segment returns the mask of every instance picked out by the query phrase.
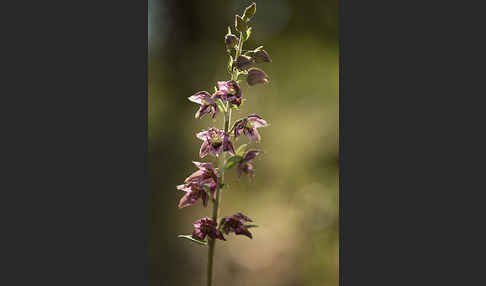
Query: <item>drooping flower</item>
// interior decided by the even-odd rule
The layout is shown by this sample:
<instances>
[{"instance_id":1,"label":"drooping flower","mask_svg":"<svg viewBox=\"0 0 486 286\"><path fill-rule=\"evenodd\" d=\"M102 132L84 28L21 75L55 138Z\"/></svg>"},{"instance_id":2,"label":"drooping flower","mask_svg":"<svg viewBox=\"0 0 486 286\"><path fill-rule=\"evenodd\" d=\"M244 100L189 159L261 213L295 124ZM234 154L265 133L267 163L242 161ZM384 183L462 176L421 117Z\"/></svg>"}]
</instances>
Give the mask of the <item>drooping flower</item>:
<instances>
[{"instance_id":1,"label":"drooping flower","mask_svg":"<svg viewBox=\"0 0 486 286\"><path fill-rule=\"evenodd\" d=\"M266 62L270 63L271 61L269 54L264 50L257 50L259 51L255 51L252 55L253 60L254 59L256 63L261 63Z\"/></svg>"},{"instance_id":2,"label":"drooping flower","mask_svg":"<svg viewBox=\"0 0 486 286\"><path fill-rule=\"evenodd\" d=\"M233 232L238 235L239 234L244 235L250 238L251 240L252 236L252 235L248 230L244 223L248 222L252 222L252 220L246 216L240 213L236 213L236 214L225 218L222 227L223 232L227 235L231 232Z\"/></svg>"},{"instance_id":3,"label":"drooping flower","mask_svg":"<svg viewBox=\"0 0 486 286\"><path fill-rule=\"evenodd\" d=\"M220 97L224 100L230 102L230 103L239 107L241 105L242 99L241 90L239 86L236 81L232 80L230 81L220 81L216 84L218 84L218 91L215 95L215 97Z\"/></svg>"},{"instance_id":4,"label":"drooping flower","mask_svg":"<svg viewBox=\"0 0 486 286\"><path fill-rule=\"evenodd\" d=\"M241 55L234 61L234 64L237 68L239 70L246 70L251 67L251 66L253 62L252 58L247 56Z\"/></svg>"},{"instance_id":5,"label":"drooping flower","mask_svg":"<svg viewBox=\"0 0 486 286\"><path fill-rule=\"evenodd\" d=\"M254 168L250 161L254 159L257 155L261 153L261 151L259 150L248 150L248 151L244 153L240 162L238 163L237 168L238 177L240 177L244 173L253 177L254 175Z\"/></svg>"},{"instance_id":6,"label":"drooping flower","mask_svg":"<svg viewBox=\"0 0 486 286\"><path fill-rule=\"evenodd\" d=\"M265 127L269 125L263 118L255 114L253 114L243 119L238 120L235 124L234 130L234 134L235 138L239 137L243 132L247 136L250 141L260 142L261 137L257 129L258 128Z\"/></svg>"},{"instance_id":7,"label":"drooping flower","mask_svg":"<svg viewBox=\"0 0 486 286\"><path fill-rule=\"evenodd\" d=\"M251 86L261 83L268 83L268 79L266 74L265 73L265 72L260 69L256 68L250 68L248 71L247 79L247 83Z\"/></svg>"},{"instance_id":8,"label":"drooping flower","mask_svg":"<svg viewBox=\"0 0 486 286\"><path fill-rule=\"evenodd\" d=\"M234 49L238 43L239 42L239 38L236 36L232 34L227 34L225 37L225 43L227 50Z\"/></svg>"},{"instance_id":9,"label":"drooping flower","mask_svg":"<svg viewBox=\"0 0 486 286\"><path fill-rule=\"evenodd\" d=\"M188 177L186 178L185 183L196 182L203 182L209 179L212 179L217 185L218 179L218 173L211 163L205 163L197 162L193 161L193 162L199 170L196 171Z\"/></svg>"},{"instance_id":10,"label":"drooping flower","mask_svg":"<svg viewBox=\"0 0 486 286\"><path fill-rule=\"evenodd\" d=\"M189 97L188 99L193 102L197 103L201 105L199 109L195 114L195 118L200 118L206 114L208 113L212 113L213 120L218 112L218 107L215 101L217 97L214 95L212 95L205 91L200 91L195 94Z\"/></svg>"},{"instance_id":11,"label":"drooping flower","mask_svg":"<svg viewBox=\"0 0 486 286\"><path fill-rule=\"evenodd\" d=\"M215 191L216 191L217 185L215 181L211 179L207 179L203 181L193 182L189 182L175 187L179 190L186 192L186 193L181 199L178 206L179 208L183 208L194 204L200 199L201 199L204 207L206 207L209 196L204 187L207 186L211 195L213 196Z\"/></svg>"},{"instance_id":12,"label":"drooping flower","mask_svg":"<svg viewBox=\"0 0 486 286\"><path fill-rule=\"evenodd\" d=\"M194 229L192 235L193 238L198 238L196 239L204 240L206 236L206 235L211 238L214 239L226 240L223 235L216 227L217 227L217 223L215 222L211 219L207 217L205 217L193 223Z\"/></svg>"},{"instance_id":13,"label":"drooping flower","mask_svg":"<svg viewBox=\"0 0 486 286\"><path fill-rule=\"evenodd\" d=\"M201 146L200 151L200 157L202 158L206 156L206 155L210 153L217 157L223 152L226 151L233 155L235 154L233 146L229 138L229 134L224 133L223 131L216 128L211 128L207 131L203 131L197 134L196 137L204 141Z\"/></svg>"}]
</instances>

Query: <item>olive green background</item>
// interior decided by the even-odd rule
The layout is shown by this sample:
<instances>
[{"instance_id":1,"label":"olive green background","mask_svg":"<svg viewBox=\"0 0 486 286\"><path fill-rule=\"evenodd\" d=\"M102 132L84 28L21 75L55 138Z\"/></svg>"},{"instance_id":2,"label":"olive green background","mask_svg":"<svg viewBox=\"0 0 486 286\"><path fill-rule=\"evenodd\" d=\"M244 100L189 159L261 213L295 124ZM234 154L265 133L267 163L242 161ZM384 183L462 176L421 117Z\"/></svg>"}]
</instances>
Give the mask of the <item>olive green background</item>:
<instances>
[{"instance_id":1,"label":"olive green background","mask_svg":"<svg viewBox=\"0 0 486 286\"><path fill-rule=\"evenodd\" d=\"M251 146L264 150L265 154L255 161L256 177L251 183L247 178L237 179L235 169L227 172L226 181L231 187L222 194L222 215L227 216L239 211L253 219L260 227L251 230L255 239L231 235L226 242L216 242L215 285L262 285L269 286L304 285L309 286L338 285L339 245L339 201L338 116L339 108L338 83L339 79L338 14L337 0L315 1L257 1L257 12L251 25L253 29L251 39L245 43L245 48L255 48L262 44L272 59L273 63L257 65L271 78L269 84L252 87L242 84L243 97L247 99L240 111L233 112L233 120L256 112L270 123L269 127L261 129L262 142ZM211 215L211 205L204 209L200 203L180 210L176 206L183 193L174 188L196 169L191 161L216 161L211 155L201 160L198 155L201 142L194 133L213 126L223 128L221 115L214 121L206 116L198 120L193 118L198 106L186 99L200 89L212 92L217 81L230 79L226 70L227 60L223 39L229 25L233 25L235 13L241 14L250 1L177 1L149 0L149 122L150 224L148 245L150 285L205 285L207 249L178 238L177 234L190 234L194 220ZM242 137L235 145L246 143L247 139Z\"/></svg>"}]
</instances>

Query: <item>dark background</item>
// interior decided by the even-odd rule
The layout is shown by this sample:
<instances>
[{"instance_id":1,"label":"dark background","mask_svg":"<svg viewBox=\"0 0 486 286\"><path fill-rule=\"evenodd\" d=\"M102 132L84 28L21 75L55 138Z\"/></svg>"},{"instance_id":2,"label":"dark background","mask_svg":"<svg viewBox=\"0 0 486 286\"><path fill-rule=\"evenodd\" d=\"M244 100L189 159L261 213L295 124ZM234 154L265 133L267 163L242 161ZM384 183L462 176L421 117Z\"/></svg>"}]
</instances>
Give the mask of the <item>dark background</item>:
<instances>
[{"instance_id":1,"label":"dark background","mask_svg":"<svg viewBox=\"0 0 486 286\"><path fill-rule=\"evenodd\" d=\"M239 236L217 244L215 278L217 285L292 285L338 285L339 220L338 185L338 108L339 57L338 38L338 7L335 1L256 1L258 11L252 22L253 30L250 41L245 43L245 48L254 48L263 44L274 62L258 66L266 71L270 79L270 84L250 88L243 84L243 96L248 100L239 112L233 112L233 120L251 113L258 113L272 125L261 130L262 141L257 148L265 150L265 156L255 162L256 178L252 183L245 178L237 182L234 172L228 172L227 179L231 189L223 194L222 215L229 215L239 210L253 218L260 227L254 230L254 240ZM149 277L152 285L204 285L207 250L177 238L178 234L191 233L193 220L210 215L211 208L203 209L200 204L180 210L176 207L183 193L174 189L195 169L190 161L215 161L211 158L200 159L198 153L201 141L194 137L196 132L211 126L221 127L220 117L215 123L206 117L200 120L193 119L197 106L186 98L200 90L211 91L218 80L228 80L226 69L227 58L223 42L228 25L233 25L235 14L241 14L250 1L163 1L149 0L149 166L150 184Z\"/></svg>"}]
</instances>

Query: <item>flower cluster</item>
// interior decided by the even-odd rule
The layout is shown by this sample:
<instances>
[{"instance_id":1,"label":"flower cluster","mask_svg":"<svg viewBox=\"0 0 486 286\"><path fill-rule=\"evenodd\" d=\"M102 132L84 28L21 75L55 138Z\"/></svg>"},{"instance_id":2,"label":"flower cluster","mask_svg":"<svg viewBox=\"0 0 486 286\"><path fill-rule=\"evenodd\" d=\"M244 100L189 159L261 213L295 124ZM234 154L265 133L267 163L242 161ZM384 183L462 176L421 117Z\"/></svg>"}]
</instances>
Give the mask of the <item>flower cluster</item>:
<instances>
[{"instance_id":1,"label":"flower cluster","mask_svg":"<svg viewBox=\"0 0 486 286\"><path fill-rule=\"evenodd\" d=\"M217 168L211 163L193 162L198 169L188 177L176 189L186 192L179 202L179 208L190 206L201 200L205 208L210 200L213 205L213 217L200 219L193 223L193 231L191 236L185 235L180 236L205 245L210 241L209 248L214 247L215 239L226 240L223 234L227 235L231 233L253 237L247 228L256 226L245 224L253 220L239 212L231 216L224 217L218 224L218 216L220 204L220 193L223 187L228 187L223 183L225 170L236 166L238 178L245 174L252 178L255 172L252 162L262 151L253 149L246 150L247 144L239 145L235 152L234 144L238 138L244 135L248 138L249 144L261 142L261 135L257 129L269 126L266 120L256 114L251 114L235 121L231 128L231 112L239 110L244 101L241 85L244 78L249 87L259 84L265 84L270 81L264 71L254 66L258 64L271 62L269 54L261 47L251 50L243 50L243 44L250 36L252 29L248 25L256 10L256 3L246 8L243 16L235 15L235 29L238 35L234 35L230 26L224 38L224 44L229 57L228 68L231 79L224 81L218 81L212 93L205 91L200 91L189 97L189 101L197 103L199 107L194 117L199 119L208 113L213 120L220 112L224 118L224 124L223 129L212 127L196 134L196 138L202 140L199 155L201 159L211 155L220 160Z\"/></svg>"}]
</instances>

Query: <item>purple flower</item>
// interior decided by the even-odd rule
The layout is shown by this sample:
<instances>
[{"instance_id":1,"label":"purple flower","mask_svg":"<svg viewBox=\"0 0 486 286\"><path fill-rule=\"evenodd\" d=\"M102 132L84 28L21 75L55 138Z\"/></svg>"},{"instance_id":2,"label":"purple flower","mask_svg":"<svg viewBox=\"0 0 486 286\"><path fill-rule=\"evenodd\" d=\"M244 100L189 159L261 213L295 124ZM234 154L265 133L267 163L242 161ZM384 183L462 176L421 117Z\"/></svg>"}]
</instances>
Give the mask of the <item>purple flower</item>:
<instances>
[{"instance_id":1,"label":"purple flower","mask_svg":"<svg viewBox=\"0 0 486 286\"><path fill-rule=\"evenodd\" d=\"M238 177L241 177L242 173L244 173L253 177L254 175L254 169L253 165L248 162L252 160L258 155L262 152L258 150L248 150L242 157L241 161L238 163L237 168Z\"/></svg>"},{"instance_id":2,"label":"purple flower","mask_svg":"<svg viewBox=\"0 0 486 286\"><path fill-rule=\"evenodd\" d=\"M216 227L217 227L217 223L212 220L211 219L206 217L199 220L194 223L193 222L194 229L192 235L193 238L198 238L196 239L204 240L206 236L206 235L211 238L213 239L217 239L226 240L223 235Z\"/></svg>"},{"instance_id":3,"label":"purple flower","mask_svg":"<svg viewBox=\"0 0 486 286\"><path fill-rule=\"evenodd\" d=\"M218 179L218 173L211 163L207 163L193 162L199 169L192 174L187 178L186 177L185 183L196 182L203 182L209 179L212 179L217 185Z\"/></svg>"},{"instance_id":4,"label":"purple flower","mask_svg":"<svg viewBox=\"0 0 486 286\"><path fill-rule=\"evenodd\" d=\"M246 216L240 213L225 218L222 227L222 229L225 234L230 234L228 233L233 232L238 235L239 234L245 235L251 239L252 235L248 230L244 223L248 222L252 222L252 220Z\"/></svg>"},{"instance_id":5,"label":"purple flower","mask_svg":"<svg viewBox=\"0 0 486 286\"><path fill-rule=\"evenodd\" d=\"M216 97L218 96L212 95L205 91L200 91L188 98L191 101L197 103L201 105L199 109L195 114L195 118L200 118L206 114L208 113L212 113L212 118L214 119L218 111L218 107L215 101Z\"/></svg>"},{"instance_id":6,"label":"purple flower","mask_svg":"<svg viewBox=\"0 0 486 286\"><path fill-rule=\"evenodd\" d=\"M261 83L268 83L268 79L267 76L264 71L261 70L257 68L252 68L248 70L247 81L247 83L251 86Z\"/></svg>"},{"instance_id":7,"label":"purple flower","mask_svg":"<svg viewBox=\"0 0 486 286\"><path fill-rule=\"evenodd\" d=\"M251 141L259 142L261 138L257 128L265 127L269 125L263 118L255 114L253 114L243 119L238 120L235 124L234 133L235 138L239 137L243 132L247 137Z\"/></svg>"},{"instance_id":8,"label":"purple flower","mask_svg":"<svg viewBox=\"0 0 486 286\"><path fill-rule=\"evenodd\" d=\"M203 186L208 186L211 195L214 195L217 185L215 181L211 179L208 179L204 181L194 182L190 182L185 184L179 185L176 188L187 193L181 198L178 207L183 208L194 204L201 198L204 207L206 207L209 196Z\"/></svg>"},{"instance_id":9,"label":"purple flower","mask_svg":"<svg viewBox=\"0 0 486 286\"><path fill-rule=\"evenodd\" d=\"M219 91L215 94L216 97L220 97L224 100L230 102L230 103L239 107L241 105L242 99L241 90L236 81L232 80L230 81L219 81L218 83L218 87Z\"/></svg>"},{"instance_id":10,"label":"purple flower","mask_svg":"<svg viewBox=\"0 0 486 286\"><path fill-rule=\"evenodd\" d=\"M235 154L234 149L230 140L229 139L229 135L224 133L223 131L216 128L211 128L207 131L204 131L197 134L196 137L204 141L200 149L200 157L202 158L206 156L206 155L210 153L217 157L218 157L220 153L226 151L233 155Z\"/></svg>"}]
</instances>

